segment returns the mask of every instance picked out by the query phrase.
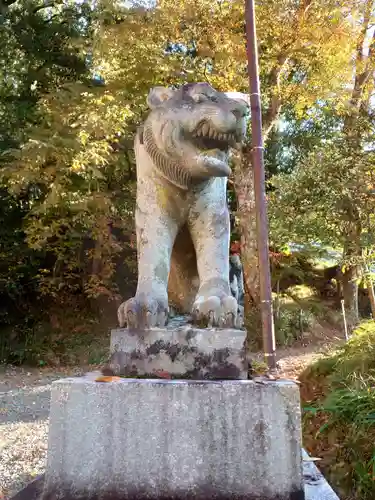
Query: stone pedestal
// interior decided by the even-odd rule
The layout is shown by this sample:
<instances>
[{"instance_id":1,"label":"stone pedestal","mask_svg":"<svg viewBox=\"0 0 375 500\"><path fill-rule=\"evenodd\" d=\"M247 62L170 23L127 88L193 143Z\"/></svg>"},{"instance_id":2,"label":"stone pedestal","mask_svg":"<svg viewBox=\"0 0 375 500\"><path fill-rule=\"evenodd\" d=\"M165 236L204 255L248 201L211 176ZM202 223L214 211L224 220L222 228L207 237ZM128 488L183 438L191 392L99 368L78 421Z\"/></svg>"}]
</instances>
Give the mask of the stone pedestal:
<instances>
[{"instance_id":1,"label":"stone pedestal","mask_svg":"<svg viewBox=\"0 0 375 500\"><path fill-rule=\"evenodd\" d=\"M103 373L134 377L152 377L159 376L169 378L177 378L202 380L207 379L247 379L249 367L244 346L246 338L246 331L237 329L200 329L187 324L180 326L172 324L169 328L155 328L142 332L125 329L116 329L111 332L110 360Z\"/></svg>"},{"instance_id":2,"label":"stone pedestal","mask_svg":"<svg viewBox=\"0 0 375 500\"><path fill-rule=\"evenodd\" d=\"M293 382L285 381L247 380L217 381L120 379L109 383L96 382L94 376L55 381L52 387L48 457L43 500L96 500L100 499L197 500L301 500L305 499L302 469L299 390Z\"/></svg>"}]
</instances>

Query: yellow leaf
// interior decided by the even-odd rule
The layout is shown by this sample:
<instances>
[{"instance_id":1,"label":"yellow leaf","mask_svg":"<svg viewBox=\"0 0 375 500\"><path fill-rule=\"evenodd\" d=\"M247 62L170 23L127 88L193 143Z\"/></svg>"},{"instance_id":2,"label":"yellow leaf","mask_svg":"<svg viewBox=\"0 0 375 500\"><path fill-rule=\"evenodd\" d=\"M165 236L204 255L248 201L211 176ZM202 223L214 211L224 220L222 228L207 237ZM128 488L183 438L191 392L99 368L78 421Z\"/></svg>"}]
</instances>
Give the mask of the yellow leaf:
<instances>
[{"instance_id":1,"label":"yellow leaf","mask_svg":"<svg viewBox=\"0 0 375 500\"><path fill-rule=\"evenodd\" d=\"M94 382L103 382L107 383L112 382L116 382L121 380L121 378L116 376L100 376L94 380L96 381Z\"/></svg>"}]
</instances>

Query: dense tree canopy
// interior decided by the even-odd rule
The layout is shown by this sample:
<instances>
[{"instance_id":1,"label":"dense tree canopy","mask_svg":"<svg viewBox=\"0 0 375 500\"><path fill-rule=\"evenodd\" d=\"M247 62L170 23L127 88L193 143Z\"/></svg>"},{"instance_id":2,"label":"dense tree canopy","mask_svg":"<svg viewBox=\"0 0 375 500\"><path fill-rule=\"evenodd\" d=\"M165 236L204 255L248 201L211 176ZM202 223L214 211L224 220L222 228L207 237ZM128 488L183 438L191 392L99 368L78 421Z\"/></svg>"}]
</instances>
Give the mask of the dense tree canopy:
<instances>
[{"instance_id":1,"label":"dense tree canopy","mask_svg":"<svg viewBox=\"0 0 375 500\"><path fill-rule=\"evenodd\" d=\"M375 165L374 160L374 117L372 97L374 90L374 64L375 36L372 26L374 11L373 1L361 2L361 9L356 20L358 25L353 49L351 78L343 91L333 93L329 102L319 102L303 121L308 130L311 126L314 131L314 141L309 140L309 155L305 148L290 176L283 174L273 179L273 185L277 188L271 197L274 232L274 236L280 243L280 237L288 240L313 241L341 248L343 253L342 264L342 275L344 299L355 323L358 319L358 284L365 272L370 295L373 299L372 284L367 270L373 266L375 193L374 188ZM284 233L283 238L277 231L278 227Z\"/></svg>"},{"instance_id":2,"label":"dense tree canopy","mask_svg":"<svg viewBox=\"0 0 375 500\"><path fill-rule=\"evenodd\" d=\"M0 279L4 323L13 321L16 314L21 322L37 297L62 303L74 296L117 298L119 292L124 293L124 270L131 289L134 277L133 218L135 183L135 169L132 145L134 133L146 110L146 95L152 85L177 85L189 81L207 81L219 90L247 92L248 84L244 29L244 1L184 0L180 2L161 0L155 2L69 1L19 0L2 4L0 34L0 131L1 219L1 252L3 262ZM348 205L360 214L360 248L371 255L373 223L373 153L371 93L373 88L372 43L367 37L372 23L370 3L357 0L285 0L257 2L257 25L260 61L267 174L270 181L272 237L276 247L291 239L303 242L318 240L331 246L346 247ZM250 154L237 158L233 182L237 204L237 217L248 292L257 301L257 277L254 202ZM360 124L352 119L354 107L361 116ZM370 56L364 57L364 45L370 46Z\"/></svg>"}]
</instances>

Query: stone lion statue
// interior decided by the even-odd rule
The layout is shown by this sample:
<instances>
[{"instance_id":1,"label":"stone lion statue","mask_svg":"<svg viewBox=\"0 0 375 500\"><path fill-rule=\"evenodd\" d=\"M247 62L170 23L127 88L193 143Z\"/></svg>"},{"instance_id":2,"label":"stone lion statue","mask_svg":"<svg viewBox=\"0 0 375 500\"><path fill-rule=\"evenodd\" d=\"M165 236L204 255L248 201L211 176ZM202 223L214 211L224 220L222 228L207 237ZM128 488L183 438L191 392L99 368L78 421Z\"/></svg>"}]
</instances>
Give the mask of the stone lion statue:
<instances>
[{"instance_id":1,"label":"stone lion statue","mask_svg":"<svg viewBox=\"0 0 375 500\"><path fill-rule=\"evenodd\" d=\"M224 327L239 327L241 322L237 301L231 292L229 282L229 258L230 226L226 190L227 178L231 171L228 163L230 149L239 145L246 134L246 122L249 109L246 101L232 98L204 83L183 84L178 90L156 86L149 93L148 104L151 111L137 133L135 140L135 150L137 173L136 222L138 262L138 284L135 296L122 304L118 310L118 317L121 328L126 325L130 328L145 329L164 326L168 319L169 303L181 313L191 314L192 320L205 326Z\"/></svg>"}]
</instances>

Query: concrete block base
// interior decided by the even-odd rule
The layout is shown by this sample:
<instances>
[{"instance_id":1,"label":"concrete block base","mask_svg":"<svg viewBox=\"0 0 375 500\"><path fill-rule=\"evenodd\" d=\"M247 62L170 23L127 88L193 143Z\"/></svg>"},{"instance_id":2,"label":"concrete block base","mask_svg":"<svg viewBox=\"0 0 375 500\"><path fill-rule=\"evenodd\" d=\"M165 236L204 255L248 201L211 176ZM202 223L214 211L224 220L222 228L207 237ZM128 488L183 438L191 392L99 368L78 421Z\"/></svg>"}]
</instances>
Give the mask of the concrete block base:
<instances>
[{"instance_id":1,"label":"concrete block base","mask_svg":"<svg viewBox=\"0 0 375 500\"><path fill-rule=\"evenodd\" d=\"M197 381L187 380L122 379L108 383L96 383L94 373L82 377L55 381L52 386L48 455L43 500L119 500L132 499L209 500L305 500L302 468L299 389L293 382L260 380Z\"/></svg>"},{"instance_id":2,"label":"concrete block base","mask_svg":"<svg viewBox=\"0 0 375 500\"><path fill-rule=\"evenodd\" d=\"M187 325L179 327L171 328L154 328L150 330L139 332L126 329L116 329L111 332L110 360L103 369L103 373L132 377L156 377L160 374L165 378L204 379L248 379L249 366L244 345L246 338L246 331L237 329L201 329Z\"/></svg>"}]
</instances>

